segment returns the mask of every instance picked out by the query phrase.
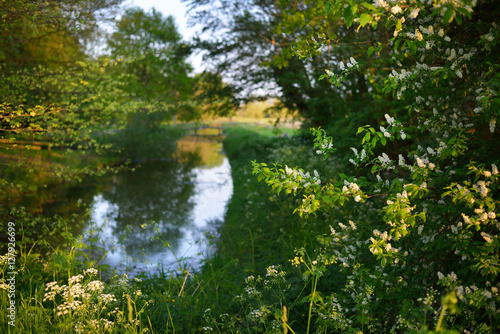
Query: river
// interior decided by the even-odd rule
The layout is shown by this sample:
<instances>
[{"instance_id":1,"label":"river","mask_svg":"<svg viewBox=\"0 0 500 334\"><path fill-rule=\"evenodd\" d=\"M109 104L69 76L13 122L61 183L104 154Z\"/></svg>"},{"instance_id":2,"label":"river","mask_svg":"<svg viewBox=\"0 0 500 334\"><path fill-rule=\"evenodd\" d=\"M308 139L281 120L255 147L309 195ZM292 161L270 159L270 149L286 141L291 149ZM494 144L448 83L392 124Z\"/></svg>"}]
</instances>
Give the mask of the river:
<instances>
[{"instance_id":1,"label":"river","mask_svg":"<svg viewBox=\"0 0 500 334\"><path fill-rule=\"evenodd\" d=\"M187 136L178 141L177 159L173 161L157 161L143 162L134 166L133 170L123 171L103 179L104 183L92 201L90 218L83 230L84 242L89 245L91 257L100 264L104 264L133 276L141 272L154 273L178 271L180 267L187 268L198 268L201 262L210 256L209 252L214 250L208 241L216 236L217 226L223 219L226 204L232 195L233 187L229 162L223 153L221 142L201 136Z\"/></svg>"}]
</instances>

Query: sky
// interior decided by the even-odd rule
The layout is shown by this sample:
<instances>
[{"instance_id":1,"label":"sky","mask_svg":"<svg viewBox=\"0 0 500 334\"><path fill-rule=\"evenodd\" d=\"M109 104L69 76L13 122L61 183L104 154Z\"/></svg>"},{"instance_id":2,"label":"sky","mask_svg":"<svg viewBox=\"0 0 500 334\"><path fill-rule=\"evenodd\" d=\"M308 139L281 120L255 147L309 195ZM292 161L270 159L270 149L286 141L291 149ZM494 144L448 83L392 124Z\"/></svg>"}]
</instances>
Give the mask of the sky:
<instances>
[{"instance_id":1,"label":"sky","mask_svg":"<svg viewBox=\"0 0 500 334\"><path fill-rule=\"evenodd\" d=\"M184 3L179 0L129 0L124 3L127 6L137 6L142 8L146 11L150 11L154 7L165 16L171 15L174 16L178 29L185 41L188 41L196 35L196 29L187 27L187 19L186 15L187 9ZM202 55L196 54L189 59L194 68L195 73L203 71L202 62Z\"/></svg>"}]
</instances>

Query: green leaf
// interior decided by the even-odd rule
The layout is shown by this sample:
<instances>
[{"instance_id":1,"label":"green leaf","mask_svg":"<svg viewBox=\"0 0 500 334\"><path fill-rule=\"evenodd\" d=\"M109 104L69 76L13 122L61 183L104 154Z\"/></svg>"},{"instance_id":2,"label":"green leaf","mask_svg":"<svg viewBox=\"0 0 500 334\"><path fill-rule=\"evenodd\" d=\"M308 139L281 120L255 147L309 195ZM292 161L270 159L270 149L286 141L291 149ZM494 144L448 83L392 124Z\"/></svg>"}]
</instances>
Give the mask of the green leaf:
<instances>
[{"instance_id":1,"label":"green leaf","mask_svg":"<svg viewBox=\"0 0 500 334\"><path fill-rule=\"evenodd\" d=\"M331 0L327 1L327 2L325 6L325 10L327 15L330 14L331 8Z\"/></svg>"},{"instance_id":2,"label":"green leaf","mask_svg":"<svg viewBox=\"0 0 500 334\"><path fill-rule=\"evenodd\" d=\"M417 50L417 42L408 42L408 47L409 45L410 50L413 55L416 54Z\"/></svg>"},{"instance_id":3,"label":"green leaf","mask_svg":"<svg viewBox=\"0 0 500 334\"><path fill-rule=\"evenodd\" d=\"M352 7L351 6L347 6L349 7L346 7L343 13L343 16L345 20L348 29L351 26L354 20L354 12Z\"/></svg>"},{"instance_id":4,"label":"green leaf","mask_svg":"<svg viewBox=\"0 0 500 334\"><path fill-rule=\"evenodd\" d=\"M360 26L358 27L358 31L360 27L364 27L366 24L370 23L373 19L373 17L371 15L364 13L359 17L359 22Z\"/></svg>"},{"instance_id":5,"label":"green leaf","mask_svg":"<svg viewBox=\"0 0 500 334\"><path fill-rule=\"evenodd\" d=\"M401 20L397 20L396 25L396 30L401 30L402 28L402 24Z\"/></svg>"},{"instance_id":6,"label":"green leaf","mask_svg":"<svg viewBox=\"0 0 500 334\"><path fill-rule=\"evenodd\" d=\"M387 141L385 137L382 137L381 140L382 145L385 146Z\"/></svg>"},{"instance_id":7,"label":"green leaf","mask_svg":"<svg viewBox=\"0 0 500 334\"><path fill-rule=\"evenodd\" d=\"M362 143L367 142L369 142L370 138L370 134L371 133L367 132L364 137Z\"/></svg>"},{"instance_id":8,"label":"green leaf","mask_svg":"<svg viewBox=\"0 0 500 334\"><path fill-rule=\"evenodd\" d=\"M471 18L471 12L464 8L460 7L456 8L456 10L461 14L467 16L470 20Z\"/></svg>"},{"instance_id":9,"label":"green leaf","mask_svg":"<svg viewBox=\"0 0 500 334\"><path fill-rule=\"evenodd\" d=\"M450 23L454 12L453 8L450 6L449 6L444 15L443 18L444 23Z\"/></svg>"},{"instance_id":10,"label":"green leaf","mask_svg":"<svg viewBox=\"0 0 500 334\"><path fill-rule=\"evenodd\" d=\"M360 4L362 5L362 6L373 11L376 11L377 9L374 5L369 3L364 2Z\"/></svg>"},{"instance_id":11,"label":"green leaf","mask_svg":"<svg viewBox=\"0 0 500 334\"><path fill-rule=\"evenodd\" d=\"M329 203L331 203L332 199L330 196L326 195L322 197L323 201L328 204Z\"/></svg>"},{"instance_id":12,"label":"green leaf","mask_svg":"<svg viewBox=\"0 0 500 334\"><path fill-rule=\"evenodd\" d=\"M369 48L367 52L367 55L370 56L374 51L374 47L373 46Z\"/></svg>"}]
</instances>

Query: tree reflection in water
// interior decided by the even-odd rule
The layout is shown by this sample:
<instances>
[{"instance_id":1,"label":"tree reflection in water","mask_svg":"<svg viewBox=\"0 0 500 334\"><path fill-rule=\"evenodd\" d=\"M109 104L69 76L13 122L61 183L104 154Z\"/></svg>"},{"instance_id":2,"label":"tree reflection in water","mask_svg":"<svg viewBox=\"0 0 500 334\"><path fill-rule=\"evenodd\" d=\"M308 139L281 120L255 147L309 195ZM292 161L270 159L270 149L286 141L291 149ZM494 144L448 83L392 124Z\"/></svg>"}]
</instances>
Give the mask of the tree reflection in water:
<instances>
[{"instance_id":1,"label":"tree reflection in water","mask_svg":"<svg viewBox=\"0 0 500 334\"><path fill-rule=\"evenodd\" d=\"M110 191L102 192L102 198L113 205L114 210L108 213L108 219L114 220L113 233L119 240L128 256L136 258L143 252L147 254L155 254L164 250L163 242L151 240L155 237L169 243L175 249L181 236L180 228L190 222L190 214L194 205L191 199L195 187L191 181L193 175L186 166L168 162L151 162L143 163L133 171L120 173L114 177Z\"/></svg>"},{"instance_id":2,"label":"tree reflection in water","mask_svg":"<svg viewBox=\"0 0 500 334\"><path fill-rule=\"evenodd\" d=\"M136 271L155 271L158 265L173 268L177 257L196 255L199 246L195 247L195 254L190 249L192 243L204 235L195 229L207 229L207 219L220 219L227 200L232 192L232 184L229 164L220 151L221 147L220 143L213 143L210 149L220 154L220 158L210 160L221 166L206 166L206 154L200 154L200 147L191 150L179 151L179 161L156 161L140 163L133 171L123 171L111 177L103 179L104 184L100 193L94 199L92 219L95 226L89 225L86 230L88 236L92 231L92 227L100 231L94 240L98 238L105 250L111 250L107 257L103 262L119 269L126 269L122 265L134 266ZM219 210L202 209L206 214L200 215L200 203L207 207L220 206ZM206 189L206 183L212 184L216 187L224 189ZM113 251L113 243L120 245ZM211 168L193 168L200 165ZM206 141L201 148L207 150ZM197 183L204 182L203 188ZM201 225L197 220L204 219ZM171 249L166 244L170 245Z\"/></svg>"}]
</instances>

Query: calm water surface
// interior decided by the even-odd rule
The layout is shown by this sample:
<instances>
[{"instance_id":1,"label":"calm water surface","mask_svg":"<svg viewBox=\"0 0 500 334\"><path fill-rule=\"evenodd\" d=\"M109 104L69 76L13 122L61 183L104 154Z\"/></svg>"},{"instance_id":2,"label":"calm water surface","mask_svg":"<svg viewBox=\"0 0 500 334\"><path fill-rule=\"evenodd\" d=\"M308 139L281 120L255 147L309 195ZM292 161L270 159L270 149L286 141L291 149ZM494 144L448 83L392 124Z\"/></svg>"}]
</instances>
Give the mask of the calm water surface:
<instances>
[{"instance_id":1,"label":"calm water surface","mask_svg":"<svg viewBox=\"0 0 500 334\"><path fill-rule=\"evenodd\" d=\"M188 266L198 267L200 261L208 256L209 248L206 233L215 234L217 225L222 221L226 204L232 194L233 189L230 166L227 158L223 155L221 143L198 137L185 137L178 142L178 161L160 161L141 163L132 171L121 172L106 179L101 191L94 196L91 218L84 229L85 242L107 249L107 253L94 252L93 257L97 260L133 275L143 271L152 273L162 270L177 270L179 261Z\"/></svg>"}]
</instances>

